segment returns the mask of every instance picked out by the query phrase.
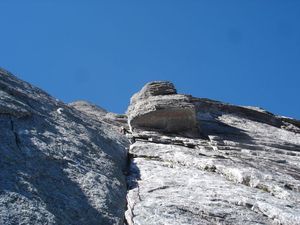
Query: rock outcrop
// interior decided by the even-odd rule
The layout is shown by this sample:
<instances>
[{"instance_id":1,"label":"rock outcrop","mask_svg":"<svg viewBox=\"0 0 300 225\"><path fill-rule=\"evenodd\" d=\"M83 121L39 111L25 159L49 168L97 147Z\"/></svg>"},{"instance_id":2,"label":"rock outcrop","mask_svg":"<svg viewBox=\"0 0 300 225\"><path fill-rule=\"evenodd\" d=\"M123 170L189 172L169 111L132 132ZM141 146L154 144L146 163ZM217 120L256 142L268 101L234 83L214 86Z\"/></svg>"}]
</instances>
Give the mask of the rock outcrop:
<instances>
[{"instance_id":1,"label":"rock outcrop","mask_svg":"<svg viewBox=\"0 0 300 225\"><path fill-rule=\"evenodd\" d=\"M127 197L128 201L127 220L129 225L179 224L183 225L214 224L280 224L293 225L300 224L300 134L299 121L276 116L258 108L234 106L206 99L191 98L191 102L196 110L197 120L201 128L201 138L189 138L178 135L164 133L164 130L150 131L146 129L133 130L133 136L136 142L130 146L130 152L132 159L128 180L129 192ZM134 105L143 104L138 102L143 100L136 100L134 95ZM180 122L184 124L184 116Z\"/></svg>"},{"instance_id":2,"label":"rock outcrop","mask_svg":"<svg viewBox=\"0 0 300 225\"><path fill-rule=\"evenodd\" d=\"M275 115L259 108L236 106L216 101L178 94L173 84L169 82L151 82L133 96L126 116L108 112L93 104L83 101L66 104L50 96L43 91L17 78L4 70L0 71L0 224L7 225L15 224L128 225L162 225L239 224L244 225L265 224L300 225L300 121ZM131 140L131 146L126 137L123 133L127 133Z\"/></svg>"},{"instance_id":3,"label":"rock outcrop","mask_svg":"<svg viewBox=\"0 0 300 225\"><path fill-rule=\"evenodd\" d=\"M177 94L177 92L173 84L169 82L151 82L145 85L141 91L134 95L131 99L130 105L127 111L129 125L131 130L156 130L161 132L178 134L180 133L193 134L198 128L196 117L196 112L194 104L191 103L191 96Z\"/></svg>"}]
</instances>

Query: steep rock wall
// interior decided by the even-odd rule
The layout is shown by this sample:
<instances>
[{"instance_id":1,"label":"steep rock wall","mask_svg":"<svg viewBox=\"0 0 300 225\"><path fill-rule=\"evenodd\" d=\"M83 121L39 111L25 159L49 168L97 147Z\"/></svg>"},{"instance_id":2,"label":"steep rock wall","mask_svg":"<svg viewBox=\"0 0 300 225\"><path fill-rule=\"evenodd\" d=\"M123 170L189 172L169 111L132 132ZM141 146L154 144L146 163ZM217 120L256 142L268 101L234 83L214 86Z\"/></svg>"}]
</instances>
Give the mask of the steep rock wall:
<instances>
[{"instance_id":1,"label":"steep rock wall","mask_svg":"<svg viewBox=\"0 0 300 225\"><path fill-rule=\"evenodd\" d=\"M105 225L126 223L130 225L187 224L278 224L295 225L300 223L300 121L275 115L259 108L236 106L206 99L195 98L191 96L178 94L173 84L169 82L151 82L132 97L127 116L114 114L87 102L79 101L67 105L35 87L18 79L4 70L0 71L0 224L94 224ZM131 141L131 146L123 133L127 133ZM130 160L129 166L127 162L128 147ZM133 131L128 133L129 127Z\"/></svg>"},{"instance_id":2,"label":"steep rock wall","mask_svg":"<svg viewBox=\"0 0 300 225\"><path fill-rule=\"evenodd\" d=\"M196 110L197 119L200 127L200 138L190 138L175 134L166 134L163 130L159 131L139 130L132 133L135 141L130 147L129 151L132 157L129 178L128 209L125 215L129 225L174 224L188 225L195 224L242 224L280 224L293 225L300 224L300 142L299 121L276 116L258 108L234 106L206 99L193 98L192 101Z\"/></svg>"},{"instance_id":3,"label":"steep rock wall","mask_svg":"<svg viewBox=\"0 0 300 225\"><path fill-rule=\"evenodd\" d=\"M127 149L128 143L126 137L118 132L118 127L113 124L101 120L101 115L97 118L89 116L84 110L80 111L53 98L41 90L19 80L7 72L1 69L0 75L0 221L1 225L22 224L68 224L72 225L93 224L123 224L126 200L126 184L125 177L127 157Z\"/></svg>"}]
</instances>

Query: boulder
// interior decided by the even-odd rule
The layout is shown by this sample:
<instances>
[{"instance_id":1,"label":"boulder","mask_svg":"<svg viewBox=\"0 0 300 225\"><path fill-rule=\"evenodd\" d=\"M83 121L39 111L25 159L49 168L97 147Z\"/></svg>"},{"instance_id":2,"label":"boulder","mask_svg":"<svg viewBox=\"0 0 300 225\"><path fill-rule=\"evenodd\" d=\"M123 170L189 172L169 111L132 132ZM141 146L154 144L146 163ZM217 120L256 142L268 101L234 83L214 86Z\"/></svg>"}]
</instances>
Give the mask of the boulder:
<instances>
[{"instance_id":1,"label":"boulder","mask_svg":"<svg viewBox=\"0 0 300 225\"><path fill-rule=\"evenodd\" d=\"M129 127L132 131L139 130L156 130L161 132L170 133L197 132L197 124L195 107L191 101L191 96L178 94L173 84L165 81L155 81L147 84L137 93L131 98L130 106L127 111Z\"/></svg>"}]
</instances>

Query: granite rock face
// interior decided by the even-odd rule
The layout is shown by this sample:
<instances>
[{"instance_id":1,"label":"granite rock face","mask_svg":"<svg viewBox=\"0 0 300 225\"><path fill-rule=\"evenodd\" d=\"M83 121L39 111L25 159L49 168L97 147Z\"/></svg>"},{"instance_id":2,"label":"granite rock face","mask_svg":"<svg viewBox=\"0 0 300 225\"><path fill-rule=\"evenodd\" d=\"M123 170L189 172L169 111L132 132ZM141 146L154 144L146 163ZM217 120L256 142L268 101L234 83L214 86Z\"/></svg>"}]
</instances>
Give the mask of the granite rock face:
<instances>
[{"instance_id":1,"label":"granite rock face","mask_svg":"<svg viewBox=\"0 0 300 225\"><path fill-rule=\"evenodd\" d=\"M201 98L178 94L173 84L169 82L151 82L133 96L126 116L114 114L88 102L82 101L66 104L50 96L41 90L17 78L4 70L0 71L0 224L7 225L15 224L108 225L166 225L239 224L243 225L266 224L296 225L300 223L300 121L285 117L277 116L260 108L236 106ZM131 139L130 144L124 133Z\"/></svg>"},{"instance_id":2,"label":"granite rock face","mask_svg":"<svg viewBox=\"0 0 300 225\"><path fill-rule=\"evenodd\" d=\"M183 225L216 224L278 224L295 225L300 223L300 130L299 121L283 117L279 117L255 107L240 107L206 99L190 98L190 103L194 105L198 122L200 126L201 138L190 138L174 134L167 134L162 130L133 130L134 143L130 146L131 162L128 180L129 191L127 196L128 208L126 213L127 223L131 225L148 225L179 224ZM137 105L142 100L135 100Z\"/></svg>"},{"instance_id":3,"label":"granite rock face","mask_svg":"<svg viewBox=\"0 0 300 225\"><path fill-rule=\"evenodd\" d=\"M191 103L191 97L186 95L179 95L176 90L173 84L169 82L158 81L156 82L151 82L145 85L142 90L134 95L131 99L130 105L127 111L129 127L133 130L158 130L167 133L194 133L198 128L196 117L196 112L194 104Z\"/></svg>"},{"instance_id":4,"label":"granite rock face","mask_svg":"<svg viewBox=\"0 0 300 225\"><path fill-rule=\"evenodd\" d=\"M100 122L104 123L109 126L110 125L114 125L109 127L116 130L119 131L120 126L124 126L124 127L128 128L127 117L127 116L106 111L106 110L101 108L98 106L93 104L86 101L77 101L69 104L69 106L71 106L78 110L83 112L89 116L90 117L97 121L102 121Z\"/></svg>"},{"instance_id":5,"label":"granite rock face","mask_svg":"<svg viewBox=\"0 0 300 225\"><path fill-rule=\"evenodd\" d=\"M0 225L25 224L60 224L64 225L101 224L123 224L126 204L126 181L125 177L128 141L124 135L117 131L118 127L113 123L106 122L101 109L94 108L94 116L89 115L89 113L67 105L53 98L41 90L19 80L4 70L0 70L0 219Z\"/></svg>"}]
</instances>

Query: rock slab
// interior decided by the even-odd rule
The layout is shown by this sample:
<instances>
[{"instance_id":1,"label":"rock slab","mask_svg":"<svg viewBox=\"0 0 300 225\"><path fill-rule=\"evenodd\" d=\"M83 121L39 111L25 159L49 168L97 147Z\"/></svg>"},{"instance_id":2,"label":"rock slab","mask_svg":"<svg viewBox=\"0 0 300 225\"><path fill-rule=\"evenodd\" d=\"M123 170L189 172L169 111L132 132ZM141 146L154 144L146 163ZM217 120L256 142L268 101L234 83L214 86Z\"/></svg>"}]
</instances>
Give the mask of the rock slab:
<instances>
[{"instance_id":1,"label":"rock slab","mask_svg":"<svg viewBox=\"0 0 300 225\"><path fill-rule=\"evenodd\" d=\"M99 109L99 113L93 117L84 112L62 103L41 90L17 78L6 71L0 69L0 204L0 225L25 224L43 224L80 225L84 224L91 225L109 224L123 225L126 205L126 182L124 171L126 171L127 151L128 142L125 136L119 133L115 125L101 120L102 116Z\"/></svg>"},{"instance_id":2,"label":"rock slab","mask_svg":"<svg viewBox=\"0 0 300 225\"><path fill-rule=\"evenodd\" d=\"M300 142L299 121L276 116L268 112L257 108L236 106L206 99L190 98L195 108L197 121L201 126L201 138L191 138L173 133L167 134L164 129L155 131L146 129L132 130L135 141L130 147L131 160L130 173L127 180L129 189L127 197L128 207L126 213L127 223L131 225L152 225L179 224L183 225L222 224L248 225L263 224L300 225ZM137 109L143 110L143 106Z\"/></svg>"}]
</instances>

